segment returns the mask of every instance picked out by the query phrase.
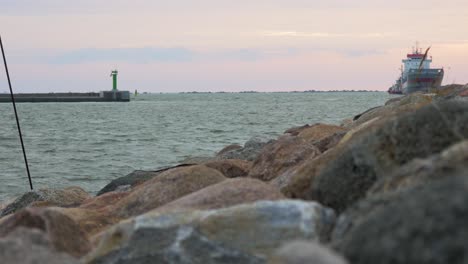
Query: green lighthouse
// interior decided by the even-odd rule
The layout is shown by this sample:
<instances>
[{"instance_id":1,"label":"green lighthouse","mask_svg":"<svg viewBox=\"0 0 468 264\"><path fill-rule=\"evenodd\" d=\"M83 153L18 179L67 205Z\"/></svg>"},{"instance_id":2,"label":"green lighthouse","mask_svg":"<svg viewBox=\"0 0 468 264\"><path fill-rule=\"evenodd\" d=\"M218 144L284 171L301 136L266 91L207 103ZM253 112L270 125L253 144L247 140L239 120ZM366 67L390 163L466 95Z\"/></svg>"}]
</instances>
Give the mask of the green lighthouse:
<instances>
[{"instance_id":1,"label":"green lighthouse","mask_svg":"<svg viewBox=\"0 0 468 264\"><path fill-rule=\"evenodd\" d=\"M113 70L111 73L111 75L110 75L113 79L113 89L111 90L116 91L117 91L117 78L118 72L117 70Z\"/></svg>"}]
</instances>

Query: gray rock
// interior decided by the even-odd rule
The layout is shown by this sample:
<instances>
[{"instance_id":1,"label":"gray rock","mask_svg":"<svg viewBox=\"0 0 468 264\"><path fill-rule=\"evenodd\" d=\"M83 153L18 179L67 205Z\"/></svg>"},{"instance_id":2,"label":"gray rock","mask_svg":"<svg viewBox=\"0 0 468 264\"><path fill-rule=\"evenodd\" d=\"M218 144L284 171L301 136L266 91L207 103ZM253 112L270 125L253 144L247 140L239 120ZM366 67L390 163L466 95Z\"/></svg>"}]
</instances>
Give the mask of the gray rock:
<instances>
[{"instance_id":1,"label":"gray rock","mask_svg":"<svg viewBox=\"0 0 468 264\"><path fill-rule=\"evenodd\" d=\"M426 159L416 159L401 168L391 175L380 180L369 190L367 198L356 204L341 214L334 229L332 238L335 243L340 241L353 226L357 225L371 213L380 207L384 206L390 202L394 196L391 192L402 191L411 191L411 189L419 186L429 184L434 181L441 180L451 177L455 177L468 171L468 141L465 140L450 147L439 154L434 155Z\"/></svg>"},{"instance_id":2,"label":"gray rock","mask_svg":"<svg viewBox=\"0 0 468 264\"><path fill-rule=\"evenodd\" d=\"M356 115L353 119L353 123L349 126L355 127L367 122L377 117L381 118L385 118L402 115L402 114L412 112L426 105L430 104L433 100L434 96L433 95L418 93L412 93L412 94L404 96L389 100L384 106L376 107L372 108L368 110L363 113Z\"/></svg>"},{"instance_id":3,"label":"gray rock","mask_svg":"<svg viewBox=\"0 0 468 264\"><path fill-rule=\"evenodd\" d=\"M427 263L436 264L448 263L455 264L468 262L468 244L465 239L468 235L468 194L468 173L464 172L458 176L444 179L403 191L390 193L384 202L370 210L365 210L361 213L360 220L348 231L343 239L336 245L340 252L344 254L351 263L378 263L385 264L390 263L394 264L405 263Z\"/></svg>"},{"instance_id":4,"label":"gray rock","mask_svg":"<svg viewBox=\"0 0 468 264\"><path fill-rule=\"evenodd\" d=\"M400 167L416 158L426 158L441 151L451 145L468 137L468 103L450 102L433 103L413 113L406 114L398 118L392 119L371 132L364 135L358 140L348 145L338 157L327 165L316 178L311 189L311 197L325 205L333 208L341 212L358 200L364 197L369 188L379 179L387 176Z\"/></svg>"},{"instance_id":5,"label":"gray rock","mask_svg":"<svg viewBox=\"0 0 468 264\"><path fill-rule=\"evenodd\" d=\"M271 137L261 136L254 136L245 143L243 148L234 148L228 151L225 151L217 156L217 158L222 159L238 159L250 161L254 161L265 145L269 143L275 141Z\"/></svg>"},{"instance_id":6,"label":"gray rock","mask_svg":"<svg viewBox=\"0 0 468 264\"><path fill-rule=\"evenodd\" d=\"M321 237L325 237L334 223L335 216L333 211L314 202L305 202L289 200L280 201L263 201L250 204L245 204L223 209L202 211L188 211L166 214L150 213L120 224L106 233L97 248L85 259L89 263L264 263L279 245L288 240L305 239L318 241Z\"/></svg>"},{"instance_id":7,"label":"gray rock","mask_svg":"<svg viewBox=\"0 0 468 264\"><path fill-rule=\"evenodd\" d=\"M26 207L34 202L39 201L43 201L43 199L39 192L31 191L30 192L26 192L26 193L19 197L10 204L5 207L2 211L0 215L2 217L6 215L11 214L21 209Z\"/></svg>"},{"instance_id":8,"label":"gray rock","mask_svg":"<svg viewBox=\"0 0 468 264\"><path fill-rule=\"evenodd\" d=\"M318 264L344 264L348 263L343 257L334 252L330 249L326 247L315 242L305 241L294 241L285 244L279 249L275 253L273 257L269 261L270 264L303 264L307 263Z\"/></svg>"},{"instance_id":9,"label":"gray rock","mask_svg":"<svg viewBox=\"0 0 468 264\"><path fill-rule=\"evenodd\" d=\"M288 129L283 133L285 134L289 134L293 136L295 136L299 135L299 133L303 131L303 130L312 127L308 124L305 124L307 125L293 127L289 129Z\"/></svg>"},{"instance_id":10,"label":"gray rock","mask_svg":"<svg viewBox=\"0 0 468 264\"><path fill-rule=\"evenodd\" d=\"M185 164L193 164L191 165L203 164L203 163L211 161L215 159L214 157L206 156L190 156L188 157L178 163Z\"/></svg>"},{"instance_id":11,"label":"gray rock","mask_svg":"<svg viewBox=\"0 0 468 264\"><path fill-rule=\"evenodd\" d=\"M2 264L34 264L41 263L56 264L71 263L69 264L79 263L76 259L64 253L59 253L53 249L45 234L39 230L33 229L18 228L7 236L0 239L0 259Z\"/></svg>"},{"instance_id":12,"label":"gray rock","mask_svg":"<svg viewBox=\"0 0 468 264\"><path fill-rule=\"evenodd\" d=\"M216 156L221 156L228 152L235 150L241 149L244 148L240 145L236 144L233 144L229 145L225 147L216 154Z\"/></svg>"},{"instance_id":13,"label":"gray rock","mask_svg":"<svg viewBox=\"0 0 468 264\"><path fill-rule=\"evenodd\" d=\"M448 148L439 154L433 155L426 159L415 159L388 176L381 179L376 182L369 191L369 194L388 192L408 188L427 183L431 181L442 179L446 177L450 177L457 174L468 170L468 140L464 140Z\"/></svg>"},{"instance_id":14,"label":"gray rock","mask_svg":"<svg viewBox=\"0 0 468 264\"><path fill-rule=\"evenodd\" d=\"M331 238L333 244L339 244L349 231L355 226L360 224L370 214L374 212L380 208L385 206L393 200L395 196L394 192L381 194L373 195L356 203L341 214L339 215L332 233Z\"/></svg>"},{"instance_id":15,"label":"gray rock","mask_svg":"<svg viewBox=\"0 0 468 264\"><path fill-rule=\"evenodd\" d=\"M97 197L105 193L111 192L117 190L119 186L123 186L130 185L130 188L149 180L163 172L173 168L188 166L191 166L191 164L182 164L177 166L169 167L162 168L154 171L149 171L137 170L125 176L116 179L112 181L100 190L97 194Z\"/></svg>"},{"instance_id":16,"label":"gray rock","mask_svg":"<svg viewBox=\"0 0 468 264\"><path fill-rule=\"evenodd\" d=\"M0 213L0 217L14 213L36 202L44 202L46 205L62 207L69 207L78 206L84 201L89 198L90 198L89 194L79 187L70 187L63 189L41 189L37 191L33 191L27 192L13 201L13 202L5 207Z\"/></svg>"}]
</instances>

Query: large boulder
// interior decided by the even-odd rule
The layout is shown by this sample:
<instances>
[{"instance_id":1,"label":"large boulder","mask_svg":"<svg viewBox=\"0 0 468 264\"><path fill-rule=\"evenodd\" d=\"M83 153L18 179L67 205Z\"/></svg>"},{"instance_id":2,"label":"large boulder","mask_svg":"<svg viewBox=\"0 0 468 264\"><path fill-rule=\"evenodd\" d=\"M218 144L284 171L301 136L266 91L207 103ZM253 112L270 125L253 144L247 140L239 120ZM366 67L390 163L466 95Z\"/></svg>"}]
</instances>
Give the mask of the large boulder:
<instances>
[{"instance_id":1,"label":"large boulder","mask_svg":"<svg viewBox=\"0 0 468 264\"><path fill-rule=\"evenodd\" d=\"M356 116L355 117L351 126L351 127L355 127L375 118L385 119L393 117L398 116L405 113L413 112L429 104L433 101L433 96L425 94L419 93L414 93L409 95L392 99L387 102L384 106L372 108L363 113Z\"/></svg>"},{"instance_id":2,"label":"large boulder","mask_svg":"<svg viewBox=\"0 0 468 264\"><path fill-rule=\"evenodd\" d=\"M283 133L285 134L289 134L293 136L296 136L300 134L303 130L312 127L308 124L306 124L306 125L294 127L288 129Z\"/></svg>"},{"instance_id":3,"label":"large boulder","mask_svg":"<svg viewBox=\"0 0 468 264\"><path fill-rule=\"evenodd\" d=\"M179 167L190 166L189 164L183 164L173 167L162 168L154 171L149 171L137 170L127 175L113 180L108 184L101 189L97 194L98 196L108 192L114 191L125 186L132 188L148 180L149 180L167 170Z\"/></svg>"},{"instance_id":4,"label":"large boulder","mask_svg":"<svg viewBox=\"0 0 468 264\"><path fill-rule=\"evenodd\" d=\"M275 252L274 256L269 260L269 264L303 264L307 263L314 264L344 264L348 263L344 258L332 250L320 244L315 242L305 241L293 241L285 244Z\"/></svg>"},{"instance_id":5,"label":"large boulder","mask_svg":"<svg viewBox=\"0 0 468 264\"><path fill-rule=\"evenodd\" d=\"M118 215L125 218L142 214L181 197L204 188L210 185L218 183L226 179L220 171L201 165L177 168L166 171L148 181L134 189L129 195L123 198L113 205L113 210Z\"/></svg>"},{"instance_id":6,"label":"large boulder","mask_svg":"<svg viewBox=\"0 0 468 264\"><path fill-rule=\"evenodd\" d=\"M302 130L298 135L298 137L302 138L308 142L318 142L338 132L342 132L348 130L345 128L340 126L325 124L318 123Z\"/></svg>"},{"instance_id":7,"label":"large boulder","mask_svg":"<svg viewBox=\"0 0 468 264\"><path fill-rule=\"evenodd\" d=\"M91 248L91 245L85 233L80 228L78 224L69 217L54 208L27 208L18 212L1 222L0 227L0 237L6 237L18 228L32 228L42 230L46 234L54 249L61 252L65 252L73 256L78 257L82 256L88 252Z\"/></svg>"},{"instance_id":8,"label":"large boulder","mask_svg":"<svg viewBox=\"0 0 468 264\"><path fill-rule=\"evenodd\" d=\"M342 148L338 146L318 156L319 157L312 156L296 166L292 167L280 174L280 175L269 182L273 186L281 191L286 196L289 198L309 200L311 199L310 194L310 190L315 178L320 172L324 168L339 155Z\"/></svg>"},{"instance_id":9,"label":"large boulder","mask_svg":"<svg viewBox=\"0 0 468 264\"><path fill-rule=\"evenodd\" d=\"M253 164L248 177L269 181L277 177L285 171L299 164L308 158L317 156L321 153L313 144L300 137L296 136L285 135L280 137L277 141L267 144L262 150Z\"/></svg>"},{"instance_id":10,"label":"large boulder","mask_svg":"<svg viewBox=\"0 0 468 264\"><path fill-rule=\"evenodd\" d=\"M106 233L95 251L86 257L87 263L259 263L264 263L279 245L288 240L305 239L318 241L323 233L328 232L333 225L335 218L334 211L313 202L307 202L285 200L281 201L262 201L251 204L245 204L218 210L177 212L172 214L148 214L120 224Z\"/></svg>"},{"instance_id":11,"label":"large boulder","mask_svg":"<svg viewBox=\"0 0 468 264\"><path fill-rule=\"evenodd\" d=\"M341 130L343 131L338 131L328 136L314 142L314 144L321 152L325 152L330 149L336 146L341 142L342 138L346 135L348 131L346 130Z\"/></svg>"},{"instance_id":12,"label":"large boulder","mask_svg":"<svg viewBox=\"0 0 468 264\"><path fill-rule=\"evenodd\" d=\"M442 150L455 143L468 137L468 104L454 101L433 103L413 113L406 114L400 117L389 120L381 126L352 143L346 145L333 162L328 163L315 179L311 191L311 198L316 199L325 205L329 206L341 212L365 195L368 190L377 180L390 174L396 169L416 158L425 158Z\"/></svg>"},{"instance_id":13,"label":"large boulder","mask_svg":"<svg viewBox=\"0 0 468 264\"><path fill-rule=\"evenodd\" d=\"M221 172L224 176L228 178L245 177L249 174L250 169L252 165L252 162L244 160L234 159L226 159L222 160L215 160L204 163L202 164L210 168L216 169L217 170Z\"/></svg>"},{"instance_id":14,"label":"large boulder","mask_svg":"<svg viewBox=\"0 0 468 264\"><path fill-rule=\"evenodd\" d=\"M468 235L468 206L468 175L466 171L457 176L434 181L426 185L387 194L385 199L380 198L370 203L365 200L358 202L369 204L358 209L353 214L359 216L359 221L355 221L353 225L339 242L335 246L348 258L351 263L379 263L383 264L390 263L394 264L405 263L428 263L435 264L449 263L453 264L466 263L468 254L468 245L465 240Z\"/></svg>"},{"instance_id":15,"label":"large boulder","mask_svg":"<svg viewBox=\"0 0 468 264\"><path fill-rule=\"evenodd\" d=\"M1 211L0 216L3 216L14 213L28 206L34 205L41 206L75 207L80 205L84 201L90 197L90 195L80 187L69 187L64 189L41 189L37 191L31 191L26 193L19 197Z\"/></svg>"},{"instance_id":16,"label":"large boulder","mask_svg":"<svg viewBox=\"0 0 468 264\"><path fill-rule=\"evenodd\" d=\"M295 198L308 200L312 199L310 189L316 177L329 163L333 161L344 152L349 145L357 141L381 127L385 122L379 118L375 118L364 123L349 130L343 131L339 131L313 144L326 152L318 156L312 156L299 164L285 171L271 181L269 182L275 187L280 189L283 194L290 198Z\"/></svg>"},{"instance_id":17,"label":"large boulder","mask_svg":"<svg viewBox=\"0 0 468 264\"><path fill-rule=\"evenodd\" d=\"M65 263L70 264L79 264L78 260L62 252L56 251L52 246L49 240L45 234L39 230L35 229L17 228L7 236L0 238L0 259L2 264L35 264L40 263L57 264L61 264Z\"/></svg>"},{"instance_id":18,"label":"large boulder","mask_svg":"<svg viewBox=\"0 0 468 264\"><path fill-rule=\"evenodd\" d=\"M215 158L222 159L238 159L250 161L254 161L257 157L260 152L265 145L273 141L272 137L266 136L254 136L245 143L243 148L233 148L230 150L225 150L220 152Z\"/></svg>"},{"instance_id":19,"label":"large boulder","mask_svg":"<svg viewBox=\"0 0 468 264\"><path fill-rule=\"evenodd\" d=\"M227 179L218 171L202 165L193 165L195 166L179 167L165 171L157 176L134 187L131 191L123 192L116 191L107 193L85 201L79 208L65 208L60 211L74 220L89 237L94 237L110 226L115 224L122 220L145 213L172 201L216 183L218 183Z\"/></svg>"},{"instance_id":20,"label":"large boulder","mask_svg":"<svg viewBox=\"0 0 468 264\"><path fill-rule=\"evenodd\" d=\"M406 164L391 174L378 180L371 188L368 193L372 194L377 193L390 192L419 185L426 184L431 181L442 179L446 177L451 177L459 173L468 171L468 140L465 140L451 146L439 154L435 154L425 159L416 159Z\"/></svg>"},{"instance_id":21,"label":"large boulder","mask_svg":"<svg viewBox=\"0 0 468 264\"><path fill-rule=\"evenodd\" d=\"M241 145L237 144L233 144L229 145L223 148L223 149L216 153L216 157L217 156L221 157L222 156L226 153L230 152L234 150L238 150L244 148Z\"/></svg>"},{"instance_id":22,"label":"large boulder","mask_svg":"<svg viewBox=\"0 0 468 264\"><path fill-rule=\"evenodd\" d=\"M196 165L192 166L175 168L168 170L153 178L137 186L130 191L126 192L109 192L86 201L79 208L64 208L61 212L74 220L87 235L93 238L108 227L117 223L122 220L145 213L191 193L220 182L227 179L218 171L202 165Z\"/></svg>"},{"instance_id":23,"label":"large boulder","mask_svg":"<svg viewBox=\"0 0 468 264\"><path fill-rule=\"evenodd\" d=\"M275 188L268 184L256 179L244 178L238 178L234 179L229 179L219 183L207 187L191 194L185 196L157 209L158 212L186 209L197 209L201 210L222 208L244 203L251 203L260 200L274 200L285 199L285 197Z\"/></svg>"},{"instance_id":24,"label":"large boulder","mask_svg":"<svg viewBox=\"0 0 468 264\"><path fill-rule=\"evenodd\" d=\"M468 84L463 85L457 84L450 84L452 85L447 85L443 87L442 87L437 91L437 95L436 99L439 100L447 100L451 99L458 100L467 101L468 99Z\"/></svg>"}]
</instances>

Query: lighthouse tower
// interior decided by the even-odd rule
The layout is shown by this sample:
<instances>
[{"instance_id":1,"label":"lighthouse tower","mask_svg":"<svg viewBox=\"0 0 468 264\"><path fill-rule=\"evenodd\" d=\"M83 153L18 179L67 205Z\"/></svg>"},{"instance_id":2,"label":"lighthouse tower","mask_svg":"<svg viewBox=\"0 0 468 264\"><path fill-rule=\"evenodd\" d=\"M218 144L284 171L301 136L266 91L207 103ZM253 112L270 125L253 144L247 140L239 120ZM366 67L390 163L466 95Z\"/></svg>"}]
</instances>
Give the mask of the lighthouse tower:
<instances>
[{"instance_id":1,"label":"lighthouse tower","mask_svg":"<svg viewBox=\"0 0 468 264\"><path fill-rule=\"evenodd\" d=\"M113 70L111 73L111 75L110 75L113 79L113 87L112 91L117 91L117 78L118 72L117 70Z\"/></svg>"}]
</instances>

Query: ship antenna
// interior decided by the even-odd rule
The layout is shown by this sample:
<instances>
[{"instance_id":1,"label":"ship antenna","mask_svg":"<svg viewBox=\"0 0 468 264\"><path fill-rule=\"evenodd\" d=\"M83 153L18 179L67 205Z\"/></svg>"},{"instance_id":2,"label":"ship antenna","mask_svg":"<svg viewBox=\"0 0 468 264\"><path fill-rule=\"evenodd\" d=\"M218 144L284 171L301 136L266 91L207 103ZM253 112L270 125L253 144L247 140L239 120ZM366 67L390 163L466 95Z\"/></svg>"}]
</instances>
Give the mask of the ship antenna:
<instances>
[{"instance_id":1,"label":"ship antenna","mask_svg":"<svg viewBox=\"0 0 468 264\"><path fill-rule=\"evenodd\" d=\"M26 153L25 149L22 135L18 116L13 92L10 78L6 59L3 45L2 40L0 35L0 45L2 53L5 69L9 86L11 98L15 115L16 121L17 126L21 144L25 163L26 168L29 181L30 189L33 190L32 180L31 177L28 164Z\"/></svg>"}]
</instances>

